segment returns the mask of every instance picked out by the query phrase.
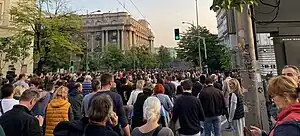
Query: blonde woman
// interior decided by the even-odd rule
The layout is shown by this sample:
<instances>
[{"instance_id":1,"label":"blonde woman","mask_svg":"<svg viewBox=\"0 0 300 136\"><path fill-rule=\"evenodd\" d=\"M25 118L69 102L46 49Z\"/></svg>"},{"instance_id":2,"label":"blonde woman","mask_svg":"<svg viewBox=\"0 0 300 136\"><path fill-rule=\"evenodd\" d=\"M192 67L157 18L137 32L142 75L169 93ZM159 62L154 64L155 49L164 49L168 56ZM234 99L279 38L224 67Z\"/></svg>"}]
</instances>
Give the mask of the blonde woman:
<instances>
[{"instance_id":1,"label":"blonde woman","mask_svg":"<svg viewBox=\"0 0 300 136\"><path fill-rule=\"evenodd\" d=\"M145 84L145 81L143 80L138 80L136 84L136 89L135 90L131 92L131 94L127 103L128 107L130 105L134 105L135 101L136 103L137 97L138 95L143 92L143 88Z\"/></svg>"},{"instance_id":2,"label":"blonde woman","mask_svg":"<svg viewBox=\"0 0 300 136\"><path fill-rule=\"evenodd\" d=\"M279 76L271 79L268 84L268 91L272 98L276 106L280 111L277 116L277 121L275 125L272 129L269 134L267 134L258 128L253 126L251 126L252 130L251 130L254 134L256 136L299 136L300 132L299 126L300 118L300 104L298 100L298 99L300 95L300 90L298 84L292 77L284 76Z\"/></svg>"},{"instance_id":3,"label":"blonde woman","mask_svg":"<svg viewBox=\"0 0 300 136\"><path fill-rule=\"evenodd\" d=\"M243 130L245 126L244 109L243 94L243 90L238 80L234 78L233 78L229 80L229 88L230 92L229 97L229 116L228 120L231 125L232 123L232 126L234 130L234 136L244 136Z\"/></svg>"},{"instance_id":4,"label":"blonde woman","mask_svg":"<svg viewBox=\"0 0 300 136\"><path fill-rule=\"evenodd\" d=\"M53 131L55 127L59 122L64 121L72 121L74 117L73 114L71 107L71 105L68 101L68 89L69 88L61 86L63 87L59 87L55 92L53 96L53 98L48 105L46 112L46 127L45 136L53 136Z\"/></svg>"}]
</instances>

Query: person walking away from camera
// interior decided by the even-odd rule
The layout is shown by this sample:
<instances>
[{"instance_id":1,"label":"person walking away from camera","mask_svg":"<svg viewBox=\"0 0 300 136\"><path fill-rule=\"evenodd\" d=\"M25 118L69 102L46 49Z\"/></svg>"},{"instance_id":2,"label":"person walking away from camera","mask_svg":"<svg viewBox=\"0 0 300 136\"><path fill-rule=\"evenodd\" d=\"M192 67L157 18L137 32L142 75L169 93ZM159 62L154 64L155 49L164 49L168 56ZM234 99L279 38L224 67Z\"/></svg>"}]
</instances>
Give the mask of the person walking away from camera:
<instances>
[{"instance_id":1,"label":"person walking away from camera","mask_svg":"<svg viewBox=\"0 0 300 136\"><path fill-rule=\"evenodd\" d=\"M234 78L233 78L228 81L230 91L229 98L229 113L228 122L233 125L230 126L233 127L234 133L235 136L244 136L244 133L243 133L245 125L244 110L243 91L243 90L238 80Z\"/></svg>"},{"instance_id":2,"label":"person walking away from camera","mask_svg":"<svg viewBox=\"0 0 300 136\"><path fill-rule=\"evenodd\" d=\"M275 104L280 111L277 116L277 121L275 125L272 129L269 134L266 133L260 129L254 126L251 126L251 132L256 136L299 136L300 132L300 104L298 100L299 98L300 91L299 87L297 83L293 78L286 76L280 76L272 78L269 82L268 87L269 94L271 95L271 96Z\"/></svg>"},{"instance_id":3,"label":"person walking away from camera","mask_svg":"<svg viewBox=\"0 0 300 136\"><path fill-rule=\"evenodd\" d=\"M92 99L90 107L88 109L88 114L90 122L85 132L85 136L97 136L95 135L104 136L117 136L119 135L115 132L111 130L106 127L106 123L109 122L114 128L117 124L118 126L118 117L113 111L113 103L108 95L100 95L98 96L97 96Z\"/></svg>"},{"instance_id":4,"label":"person walking away from camera","mask_svg":"<svg viewBox=\"0 0 300 136\"><path fill-rule=\"evenodd\" d=\"M100 78L101 82L101 86L102 86L101 90L96 93L91 99L89 103L93 100L94 97L101 95L109 95L113 102L113 109L115 113L116 113L118 117L119 123L123 130L125 136L130 136L130 132L128 123L124 108L122 98L119 94L112 91L111 90L115 85L114 79L113 75L112 75L108 73L104 73ZM121 130L118 125L115 127L114 127L110 125L106 127L108 127L111 128L121 136Z\"/></svg>"},{"instance_id":5,"label":"person walking away from camera","mask_svg":"<svg viewBox=\"0 0 300 136\"><path fill-rule=\"evenodd\" d=\"M70 93L69 94L68 99L71 105L73 112L74 116L74 120L79 120L83 117L81 111L83 99L82 92L82 84L80 83L76 83L74 87L75 91L73 91Z\"/></svg>"},{"instance_id":6,"label":"person walking away from camera","mask_svg":"<svg viewBox=\"0 0 300 136\"><path fill-rule=\"evenodd\" d=\"M200 121L204 121L205 118L204 113L201 102L198 98L192 95L192 88L193 84L190 80L186 80L182 82L182 87L184 91L181 97L177 98L175 101L173 111L173 116L171 120L171 125L170 125L174 133L178 130L175 129L178 129L180 136L200 136L200 135L202 131L200 125ZM178 124L177 121L179 121L179 126L175 125Z\"/></svg>"},{"instance_id":7,"label":"person walking away from camera","mask_svg":"<svg viewBox=\"0 0 300 136\"><path fill-rule=\"evenodd\" d=\"M92 92L89 94L85 96L84 95L82 106L81 111L84 117L88 117L88 107L90 99L95 95L93 94L96 94L99 90L100 92L101 87L101 83L100 80L96 79L92 81Z\"/></svg>"},{"instance_id":8,"label":"person walking away from camera","mask_svg":"<svg viewBox=\"0 0 300 136\"><path fill-rule=\"evenodd\" d=\"M128 101L127 104L129 106L133 106L136 101L138 95L143 92L143 88L145 84L145 81L143 80L138 80L136 84L136 90L132 91Z\"/></svg>"},{"instance_id":9,"label":"person walking away from camera","mask_svg":"<svg viewBox=\"0 0 300 136\"><path fill-rule=\"evenodd\" d=\"M26 90L27 88L28 90L29 86L26 82L27 77L26 74L20 74L18 78L17 83L16 81L13 85L14 87L21 86L25 88Z\"/></svg>"},{"instance_id":10,"label":"person walking away from camera","mask_svg":"<svg viewBox=\"0 0 300 136\"><path fill-rule=\"evenodd\" d=\"M132 131L131 136L174 136L174 135L171 129L164 127L159 126L158 122L160 118L161 104L159 99L155 97L152 96L152 97L147 98L143 106L143 117L147 122L147 123L140 127L136 128Z\"/></svg>"},{"instance_id":11,"label":"person walking away from camera","mask_svg":"<svg viewBox=\"0 0 300 136\"><path fill-rule=\"evenodd\" d=\"M229 107L229 96L230 90L229 85L229 81L231 78L231 72L225 72L224 74L225 76L225 80L224 78L222 89L225 101L225 103L228 110ZM228 127L225 129L231 129L230 123L228 123ZM229 120L227 116L227 121Z\"/></svg>"},{"instance_id":12,"label":"person walking away from camera","mask_svg":"<svg viewBox=\"0 0 300 136\"><path fill-rule=\"evenodd\" d=\"M71 106L71 105L68 101L68 88L66 87L59 87L55 93L54 92L53 98L48 105L46 113L46 125L45 136L53 136L53 131L55 127L59 122L64 121L72 121L74 118L73 112Z\"/></svg>"},{"instance_id":13,"label":"person walking away from camera","mask_svg":"<svg viewBox=\"0 0 300 136\"><path fill-rule=\"evenodd\" d=\"M13 86L9 84L4 84L6 85L3 85L1 89L2 99L0 101L0 116L2 115L13 108L13 106L19 104L19 101L14 99L15 90Z\"/></svg>"},{"instance_id":14,"label":"person walking away from camera","mask_svg":"<svg viewBox=\"0 0 300 136\"><path fill-rule=\"evenodd\" d=\"M203 107L203 108L205 115L204 128L205 136L211 136L212 131L214 135L215 136L221 136L221 115L228 115L227 109L225 103L224 97L221 91L213 86L213 79L210 77L206 79L206 88L205 86L199 95L199 98Z\"/></svg>"},{"instance_id":15,"label":"person walking away from camera","mask_svg":"<svg viewBox=\"0 0 300 136\"><path fill-rule=\"evenodd\" d=\"M4 131L7 136L43 136L42 132L43 128L42 129L43 122L44 120L42 116L38 116L34 117L30 112L37 101L39 97L39 93L36 89L30 88L32 89L25 90L20 99L20 104L16 105L14 105L13 109L3 114L0 118L0 125L2 126Z\"/></svg>"},{"instance_id":16,"label":"person walking away from camera","mask_svg":"<svg viewBox=\"0 0 300 136\"><path fill-rule=\"evenodd\" d=\"M43 80L41 78L37 77L36 77L32 79L31 78L30 82L32 85L31 89L32 88L33 88L37 90L38 90L40 98L38 100L36 104L33 108L32 111L34 116L38 116L39 115L45 117L45 114L47 106L51 99L49 98L51 98L51 94L48 92L43 90Z\"/></svg>"},{"instance_id":17,"label":"person walking away from camera","mask_svg":"<svg viewBox=\"0 0 300 136\"><path fill-rule=\"evenodd\" d=\"M82 92L83 96L85 96L91 92L92 90L92 77L90 75L86 75L85 78L84 82L82 83L83 89L83 94Z\"/></svg>"},{"instance_id":18,"label":"person walking away from camera","mask_svg":"<svg viewBox=\"0 0 300 136\"><path fill-rule=\"evenodd\" d=\"M153 89L152 84L150 84L146 85L143 89L143 93L140 93L137 97L137 99L134 105L133 110L132 124L131 127L133 129L137 127L139 127L145 124L146 123L143 118L143 107L145 100L153 94Z\"/></svg>"}]
</instances>

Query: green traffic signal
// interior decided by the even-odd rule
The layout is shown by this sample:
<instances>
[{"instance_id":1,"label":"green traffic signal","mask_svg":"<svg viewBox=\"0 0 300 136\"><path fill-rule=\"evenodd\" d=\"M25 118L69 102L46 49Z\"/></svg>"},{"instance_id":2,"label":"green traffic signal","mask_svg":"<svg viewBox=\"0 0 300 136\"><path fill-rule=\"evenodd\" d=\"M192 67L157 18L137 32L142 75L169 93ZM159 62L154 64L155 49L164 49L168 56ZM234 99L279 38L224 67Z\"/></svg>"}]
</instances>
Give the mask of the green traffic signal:
<instances>
[{"instance_id":1,"label":"green traffic signal","mask_svg":"<svg viewBox=\"0 0 300 136\"><path fill-rule=\"evenodd\" d=\"M180 34L179 29L174 29L175 36L175 40L179 40L180 38Z\"/></svg>"}]
</instances>

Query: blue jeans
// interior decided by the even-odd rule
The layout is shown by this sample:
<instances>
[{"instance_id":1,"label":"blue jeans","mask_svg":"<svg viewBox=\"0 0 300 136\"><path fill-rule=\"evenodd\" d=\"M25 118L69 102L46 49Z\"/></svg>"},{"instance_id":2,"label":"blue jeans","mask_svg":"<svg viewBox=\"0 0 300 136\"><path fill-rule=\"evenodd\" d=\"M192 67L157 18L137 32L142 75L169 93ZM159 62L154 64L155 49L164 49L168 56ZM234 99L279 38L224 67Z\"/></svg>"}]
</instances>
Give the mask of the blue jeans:
<instances>
[{"instance_id":1,"label":"blue jeans","mask_svg":"<svg viewBox=\"0 0 300 136\"><path fill-rule=\"evenodd\" d=\"M221 116L216 116L214 117L209 117L205 118L204 124L204 128L205 136L211 136L211 132L212 134L213 132L214 136L221 136Z\"/></svg>"}]
</instances>

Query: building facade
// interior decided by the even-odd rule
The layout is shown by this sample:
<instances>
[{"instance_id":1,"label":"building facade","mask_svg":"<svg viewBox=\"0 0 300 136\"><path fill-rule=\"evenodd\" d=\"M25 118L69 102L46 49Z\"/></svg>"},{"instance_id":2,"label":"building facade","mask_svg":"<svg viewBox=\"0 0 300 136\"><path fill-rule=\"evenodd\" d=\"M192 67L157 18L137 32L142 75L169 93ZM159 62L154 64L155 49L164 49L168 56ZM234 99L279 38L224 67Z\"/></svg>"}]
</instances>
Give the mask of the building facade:
<instances>
[{"instance_id":1,"label":"building facade","mask_svg":"<svg viewBox=\"0 0 300 136\"><path fill-rule=\"evenodd\" d=\"M146 20L142 19L140 20L136 20L133 18L126 12L118 12L114 13L104 13L100 14L82 15L83 21L83 33L86 35L88 43L87 44L88 49L92 52L103 52L111 45L117 45L121 50L125 51L131 49L131 47L145 45L149 47L153 50L154 48L154 36L150 28L149 29L149 24Z\"/></svg>"},{"instance_id":2,"label":"building facade","mask_svg":"<svg viewBox=\"0 0 300 136\"><path fill-rule=\"evenodd\" d=\"M10 23L10 16L9 11L14 4L15 2L16 4L17 0L0 0L0 37L8 37L13 35L13 30ZM15 63L9 62L4 62L3 59L5 58L0 58L0 66L3 67L2 71L0 71L3 75L6 75L7 71L13 71L17 74L22 73L32 74L33 72L33 49L30 49L30 55L29 57L25 59L23 64L20 62ZM2 57L2 54L1 55Z\"/></svg>"},{"instance_id":3,"label":"building facade","mask_svg":"<svg viewBox=\"0 0 300 136\"><path fill-rule=\"evenodd\" d=\"M232 10L227 11L223 10L219 10L216 15L217 19L218 37L221 43L225 45L231 50L232 54L231 56L232 68L237 70L241 68L241 64L243 63L237 45L237 38L235 26L235 20L234 11ZM264 75L271 73L274 75L277 75L277 70L276 61L273 42L270 38L270 34L268 33L257 33L256 38L257 50L258 62L261 74Z\"/></svg>"}]
</instances>

